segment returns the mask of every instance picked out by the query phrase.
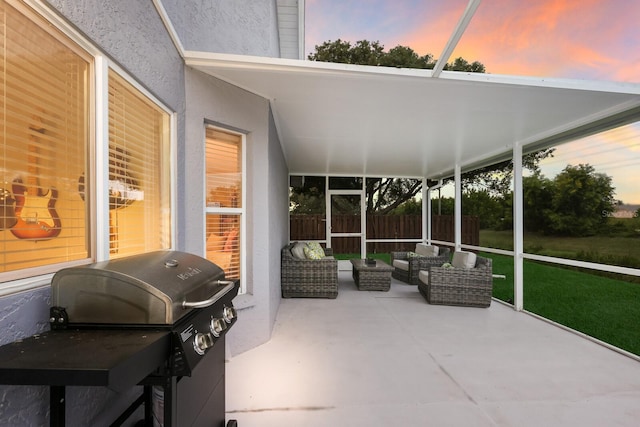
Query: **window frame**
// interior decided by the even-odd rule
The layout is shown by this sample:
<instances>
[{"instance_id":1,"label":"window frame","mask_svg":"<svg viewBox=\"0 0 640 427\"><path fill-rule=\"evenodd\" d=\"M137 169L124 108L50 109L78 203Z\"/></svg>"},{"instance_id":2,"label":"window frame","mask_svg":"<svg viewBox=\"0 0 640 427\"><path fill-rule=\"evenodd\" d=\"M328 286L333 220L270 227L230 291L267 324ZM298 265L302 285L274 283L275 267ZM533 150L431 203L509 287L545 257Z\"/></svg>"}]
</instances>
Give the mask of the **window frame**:
<instances>
[{"instance_id":1,"label":"window frame","mask_svg":"<svg viewBox=\"0 0 640 427\"><path fill-rule=\"evenodd\" d=\"M62 268L83 265L92 262L109 260L109 210L108 189L109 109L108 100L109 69L116 73L168 115L168 147L165 147L168 157L169 170L166 179L169 180L170 195L169 199L170 233L169 249L174 249L176 245L176 203L177 173L176 168L177 146L177 113L169 108L134 78L106 55L92 42L48 6L35 0L6 0L6 3L22 12L38 15L53 28L69 38L70 42L76 45L70 48L83 50L92 61L89 65L88 118L89 138L87 150L87 175L94 178L88 180L86 191L94 193L94 197L88 197L87 215L88 258L28 269L34 273L25 278L8 271L0 282L0 297L48 286L56 271Z\"/></svg>"},{"instance_id":2,"label":"window frame","mask_svg":"<svg viewBox=\"0 0 640 427\"><path fill-rule=\"evenodd\" d=\"M173 249L176 245L176 172L177 132L176 134L177 114L173 112L156 97L115 63L100 55L100 61L101 65L100 70L96 70L96 78L100 73L100 86L101 92L100 97L96 96L96 103L101 102L96 110L101 112L97 115L101 117L101 126L96 125L96 137L95 150L100 156L95 155L91 157L95 163L91 165L96 171L94 182L96 182L95 213L96 226L97 230L109 230L109 141L109 71L112 71L146 97L164 112L168 114L169 119L168 124L169 141L167 149L168 153L169 171L168 176L170 192L170 240L168 249ZM93 236L96 243L94 257L98 262L110 259L110 244L109 231L105 233L97 233ZM98 162L98 158L103 158L104 162Z\"/></svg>"},{"instance_id":3,"label":"window frame","mask_svg":"<svg viewBox=\"0 0 640 427\"><path fill-rule=\"evenodd\" d=\"M207 215L240 215L239 245L240 253L240 287L238 294L247 294L246 265L246 237L247 197L247 134L205 121L203 128L203 148L206 153L206 132L207 128L234 135L240 136L241 161L241 200L240 207L219 207L207 206L207 176L206 169L207 161L206 156L203 156L202 165L203 174L202 179L202 189L203 233L202 233L204 257L206 257L207 233L206 231Z\"/></svg>"}]
</instances>

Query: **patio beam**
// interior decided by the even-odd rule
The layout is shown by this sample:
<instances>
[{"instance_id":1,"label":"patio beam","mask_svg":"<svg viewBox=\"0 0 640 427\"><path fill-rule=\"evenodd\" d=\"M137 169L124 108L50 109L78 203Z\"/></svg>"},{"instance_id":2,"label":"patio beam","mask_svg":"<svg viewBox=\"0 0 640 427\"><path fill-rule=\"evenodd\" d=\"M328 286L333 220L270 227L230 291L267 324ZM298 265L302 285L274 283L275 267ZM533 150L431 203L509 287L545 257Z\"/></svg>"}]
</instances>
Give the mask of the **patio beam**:
<instances>
[{"instance_id":1,"label":"patio beam","mask_svg":"<svg viewBox=\"0 0 640 427\"><path fill-rule=\"evenodd\" d=\"M481 0L470 0L465 10L451 36L444 48L443 51L437 61L432 74L432 78L438 78L452 53L465 31L480 4Z\"/></svg>"}]
</instances>

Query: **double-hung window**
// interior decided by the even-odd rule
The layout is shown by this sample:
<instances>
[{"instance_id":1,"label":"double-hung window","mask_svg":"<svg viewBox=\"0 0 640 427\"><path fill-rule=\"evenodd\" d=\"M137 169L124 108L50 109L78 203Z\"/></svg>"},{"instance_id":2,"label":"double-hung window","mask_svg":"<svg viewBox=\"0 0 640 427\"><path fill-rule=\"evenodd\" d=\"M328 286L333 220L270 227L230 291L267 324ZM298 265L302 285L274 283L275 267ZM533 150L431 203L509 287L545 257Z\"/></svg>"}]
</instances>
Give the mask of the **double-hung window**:
<instances>
[{"instance_id":1,"label":"double-hung window","mask_svg":"<svg viewBox=\"0 0 640 427\"><path fill-rule=\"evenodd\" d=\"M0 273L2 278L18 278L26 275L52 271L61 263L86 259L90 257L88 208L82 198L82 189L78 186L86 170L91 133L90 120L91 78L93 71L93 58L60 32L45 23L41 18L19 2L1 2L0 7L0 211Z\"/></svg>"},{"instance_id":2,"label":"double-hung window","mask_svg":"<svg viewBox=\"0 0 640 427\"><path fill-rule=\"evenodd\" d=\"M171 202L169 139L170 115L115 72L109 71L109 102L108 178L107 183L109 203L109 252L111 258L169 248L171 244L170 210Z\"/></svg>"},{"instance_id":3,"label":"double-hung window","mask_svg":"<svg viewBox=\"0 0 640 427\"><path fill-rule=\"evenodd\" d=\"M227 278L241 278L242 240L244 225L244 152L243 148L244 136L211 126L207 126L205 146L206 158L206 257L224 270Z\"/></svg>"},{"instance_id":4,"label":"double-hung window","mask_svg":"<svg viewBox=\"0 0 640 427\"><path fill-rule=\"evenodd\" d=\"M10 0L0 1L0 293L20 288L4 284L55 272L62 267L172 247L170 140L171 114L148 93L106 60L107 68L96 67L97 48L92 54L83 48L88 42L76 43L73 32L60 30L22 2ZM97 105L95 92L109 94ZM98 111L105 111L106 123L96 117Z\"/></svg>"}]
</instances>

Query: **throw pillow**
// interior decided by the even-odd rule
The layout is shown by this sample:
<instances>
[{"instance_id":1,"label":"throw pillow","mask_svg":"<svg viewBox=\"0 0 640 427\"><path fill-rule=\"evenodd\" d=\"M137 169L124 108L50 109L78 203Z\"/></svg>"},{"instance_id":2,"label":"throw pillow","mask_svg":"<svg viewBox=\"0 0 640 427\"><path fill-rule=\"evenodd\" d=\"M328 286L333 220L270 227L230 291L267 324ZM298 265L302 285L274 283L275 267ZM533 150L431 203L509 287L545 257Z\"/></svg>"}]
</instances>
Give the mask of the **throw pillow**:
<instances>
[{"instance_id":1,"label":"throw pillow","mask_svg":"<svg viewBox=\"0 0 640 427\"><path fill-rule=\"evenodd\" d=\"M413 258L420 257L421 255L415 252L408 252L407 254L407 258Z\"/></svg>"},{"instance_id":2,"label":"throw pillow","mask_svg":"<svg viewBox=\"0 0 640 427\"><path fill-rule=\"evenodd\" d=\"M316 260L322 259L324 255L315 250L308 246L304 246L304 253L307 259Z\"/></svg>"},{"instance_id":3,"label":"throw pillow","mask_svg":"<svg viewBox=\"0 0 640 427\"><path fill-rule=\"evenodd\" d=\"M439 250L438 246L433 245L429 245L421 243L417 243L419 244L416 244L415 252L419 254L420 255L429 257L436 256L438 255L439 251Z\"/></svg>"},{"instance_id":4,"label":"throw pillow","mask_svg":"<svg viewBox=\"0 0 640 427\"><path fill-rule=\"evenodd\" d=\"M239 230L238 228L233 228L228 234L223 251L233 251L237 246L237 241Z\"/></svg>"},{"instance_id":5,"label":"throw pillow","mask_svg":"<svg viewBox=\"0 0 640 427\"><path fill-rule=\"evenodd\" d=\"M474 268L476 260L476 256L474 253L463 251L456 251L453 256L452 265L456 268Z\"/></svg>"},{"instance_id":6,"label":"throw pillow","mask_svg":"<svg viewBox=\"0 0 640 427\"><path fill-rule=\"evenodd\" d=\"M294 258L301 259L306 259L306 256L304 250L307 247L305 243L301 242L297 242L291 249L291 252L294 257Z\"/></svg>"},{"instance_id":7,"label":"throw pillow","mask_svg":"<svg viewBox=\"0 0 640 427\"><path fill-rule=\"evenodd\" d=\"M325 256L325 253L322 247L319 242L308 242L307 245L312 250L316 252L320 255L321 258Z\"/></svg>"}]
</instances>

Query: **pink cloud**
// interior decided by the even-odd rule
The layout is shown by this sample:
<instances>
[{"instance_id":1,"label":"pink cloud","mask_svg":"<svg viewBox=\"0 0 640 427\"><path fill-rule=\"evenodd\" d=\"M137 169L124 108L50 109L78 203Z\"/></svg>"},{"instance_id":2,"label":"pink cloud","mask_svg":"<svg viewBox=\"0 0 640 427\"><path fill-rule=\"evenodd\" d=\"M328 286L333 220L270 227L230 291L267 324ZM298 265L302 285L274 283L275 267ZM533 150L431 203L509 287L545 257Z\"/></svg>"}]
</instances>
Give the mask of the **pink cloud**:
<instances>
[{"instance_id":1,"label":"pink cloud","mask_svg":"<svg viewBox=\"0 0 640 427\"><path fill-rule=\"evenodd\" d=\"M519 74L576 78L627 79L630 73L618 73L628 64L630 51L627 46L628 40L623 37L625 29L631 29L631 37L640 43L640 33L629 8L616 8L613 2L603 2L594 0L573 1L550 0L531 2L504 1L484 4L478 11L454 55L476 58L485 64L489 72L504 74ZM638 3L624 2L640 13Z\"/></svg>"},{"instance_id":2,"label":"pink cloud","mask_svg":"<svg viewBox=\"0 0 640 427\"><path fill-rule=\"evenodd\" d=\"M640 14L640 3L621 0L602 1L596 0L539 0L528 2L512 0L482 2L451 59L461 56L470 61L477 60L484 63L490 73L631 81L640 81L638 49L640 45L640 27L636 22ZM397 42L411 47L420 53L432 53L437 57L448 39L464 8L457 4L446 10L442 10L421 28L409 31Z\"/></svg>"},{"instance_id":3,"label":"pink cloud","mask_svg":"<svg viewBox=\"0 0 640 427\"><path fill-rule=\"evenodd\" d=\"M424 21L420 28L410 30L395 40L393 46L399 45L408 46L421 55L431 54L438 59L466 6L466 2L447 2L445 7L438 10L430 10L426 11L422 14Z\"/></svg>"},{"instance_id":4,"label":"pink cloud","mask_svg":"<svg viewBox=\"0 0 640 427\"><path fill-rule=\"evenodd\" d=\"M461 41L450 59L461 56L470 61L477 60L485 64L488 72L496 74L510 74L639 82L640 75L640 27L637 23L640 13L640 1L626 0L492 0L482 2ZM408 46L421 55L429 53L438 59L467 4L467 0L448 0L421 2L410 0L371 0L364 2L347 2L339 0L307 0L307 50L329 39L380 41L388 49L400 45Z\"/></svg>"}]
</instances>

